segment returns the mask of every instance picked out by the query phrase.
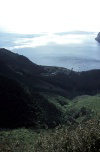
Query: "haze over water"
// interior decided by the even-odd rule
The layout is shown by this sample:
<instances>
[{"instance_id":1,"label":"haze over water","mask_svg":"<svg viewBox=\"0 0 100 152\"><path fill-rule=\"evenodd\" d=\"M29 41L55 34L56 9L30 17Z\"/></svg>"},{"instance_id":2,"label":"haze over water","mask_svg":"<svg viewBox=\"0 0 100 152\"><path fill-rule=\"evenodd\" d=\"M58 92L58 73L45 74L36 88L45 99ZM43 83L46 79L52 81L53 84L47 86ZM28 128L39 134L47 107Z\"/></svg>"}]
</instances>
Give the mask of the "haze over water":
<instances>
[{"instance_id":1,"label":"haze over water","mask_svg":"<svg viewBox=\"0 0 100 152\"><path fill-rule=\"evenodd\" d=\"M14 52L21 54L28 57L29 59L37 64L42 65L55 66L64 67L70 69L72 69L76 71L81 71L93 69L100 69L100 45L95 39L97 33L90 32L67 32L63 33L59 33L51 34L45 33L29 35L10 35L2 36L2 42L0 46L0 47L4 47L13 51ZM9 37L9 40L6 39Z\"/></svg>"}]
</instances>

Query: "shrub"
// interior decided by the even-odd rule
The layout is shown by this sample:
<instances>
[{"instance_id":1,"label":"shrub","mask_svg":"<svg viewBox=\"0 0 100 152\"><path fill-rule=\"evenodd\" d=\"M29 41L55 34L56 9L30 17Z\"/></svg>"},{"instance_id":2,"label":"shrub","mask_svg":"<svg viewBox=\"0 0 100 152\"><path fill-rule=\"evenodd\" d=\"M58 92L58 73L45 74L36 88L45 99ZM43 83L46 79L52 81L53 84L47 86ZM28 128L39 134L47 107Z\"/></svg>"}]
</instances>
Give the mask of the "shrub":
<instances>
[{"instance_id":1,"label":"shrub","mask_svg":"<svg viewBox=\"0 0 100 152\"><path fill-rule=\"evenodd\" d=\"M35 147L35 152L99 152L100 150L100 125L99 121L93 120L91 120L86 123L82 125L78 125L78 127L74 128L70 128L62 127L56 128L54 132L50 132L49 134L44 135L40 135L40 136L36 142Z\"/></svg>"}]
</instances>

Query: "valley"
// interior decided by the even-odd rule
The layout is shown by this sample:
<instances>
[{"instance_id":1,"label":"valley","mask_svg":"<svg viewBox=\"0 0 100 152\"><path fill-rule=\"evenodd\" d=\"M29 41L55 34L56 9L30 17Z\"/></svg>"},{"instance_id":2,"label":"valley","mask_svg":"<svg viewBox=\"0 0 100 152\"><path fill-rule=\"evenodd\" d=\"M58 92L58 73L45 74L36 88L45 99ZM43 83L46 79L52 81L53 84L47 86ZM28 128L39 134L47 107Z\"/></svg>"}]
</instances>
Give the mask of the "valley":
<instances>
[{"instance_id":1,"label":"valley","mask_svg":"<svg viewBox=\"0 0 100 152\"><path fill-rule=\"evenodd\" d=\"M100 70L94 70L79 72L60 67L44 66L38 65L32 62L27 58L22 55L17 54L1 47L0 52L0 151L4 152L8 152L9 150L13 152L21 151L25 152L30 151L39 152L41 151L46 152L53 151L57 146L57 152L63 151L67 148L69 148L69 152L73 147L72 142L70 147L69 145L65 146L67 143L64 142L65 138L67 140L67 135L70 134L67 141L73 140L74 144L76 139L74 141L72 138L71 134L77 134L77 140L81 136L86 139L88 135L91 140L91 142L87 140L88 144L92 142L92 136L91 136L94 126L99 132L100 106ZM95 131L95 144L99 145L99 134L96 135L96 129ZM83 136L80 131L80 125L83 130L88 132ZM80 152L83 151L82 147L84 145L84 141L82 139L80 148ZM59 148L57 141L52 138L57 138L61 145ZM61 141L65 144L63 148L59 137L64 139ZM87 129L90 125L91 130L91 135ZM77 152L77 143L73 152ZM53 145L53 148L49 145L50 141ZM89 145L87 145L87 149L89 150ZM48 150L46 147L50 146ZM99 148L97 145L97 151ZM93 146L91 150L92 152Z\"/></svg>"}]
</instances>

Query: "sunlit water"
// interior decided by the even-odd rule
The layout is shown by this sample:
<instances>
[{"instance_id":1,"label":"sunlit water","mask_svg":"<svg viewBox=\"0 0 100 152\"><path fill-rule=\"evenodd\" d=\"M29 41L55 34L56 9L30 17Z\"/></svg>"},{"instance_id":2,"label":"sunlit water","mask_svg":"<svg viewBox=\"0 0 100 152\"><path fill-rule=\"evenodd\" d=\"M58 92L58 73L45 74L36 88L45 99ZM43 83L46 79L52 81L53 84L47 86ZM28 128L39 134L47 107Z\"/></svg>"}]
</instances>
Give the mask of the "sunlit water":
<instances>
[{"instance_id":1,"label":"sunlit water","mask_svg":"<svg viewBox=\"0 0 100 152\"><path fill-rule=\"evenodd\" d=\"M95 41L95 38L97 33L87 33L81 32L83 33L71 33L45 34L36 36L28 37L24 37L18 38L18 37L12 40L12 44L8 46L5 47L8 48L14 52L27 56L30 60L40 65L44 65L55 66L65 67L69 69L72 69L73 67L73 70L80 71L94 69L100 69L100 45L99 43Z\"/></svg>"}]
</instances>

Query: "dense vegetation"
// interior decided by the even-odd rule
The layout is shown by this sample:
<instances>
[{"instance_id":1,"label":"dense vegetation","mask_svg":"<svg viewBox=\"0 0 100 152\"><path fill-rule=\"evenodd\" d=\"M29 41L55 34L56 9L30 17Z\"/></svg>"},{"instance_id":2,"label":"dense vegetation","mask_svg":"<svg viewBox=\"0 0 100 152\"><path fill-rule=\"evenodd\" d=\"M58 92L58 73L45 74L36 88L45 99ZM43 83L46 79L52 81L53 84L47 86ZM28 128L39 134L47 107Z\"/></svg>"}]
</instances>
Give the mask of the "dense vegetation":
<instances>
[{"instance_id":1,"label":"dense vegetation","mask_svg":"<svg viewBox=\"0 0 100 152\"><path fill-rule=\"evenodd\" d=\"M60 126L53 130L41 130L37 132L37 131L29 129L21 129L0 131L0 151L3 152L46 152L99 152L100 150L100 122L96 120L91 120L86 123L82 124L79 124L77 127L73 126L66 127L66 126L60 127L62 126Z\"/></svg>"},{"instance_id":2,"label":"dense vegetation","mask_svg":"<svg viewBox=\"0 0 100 152\"><path fill-rule=\"evenodd\" d=\"M99 152L100 150L100 122L98 121L93 121L93 120L86 123L81 125L81 124L75 128L75 127L68 128L64 127L60 128L56 128L53 132L49 132L48 134L43 135L38 138L35 144L35 152L54 152Z\"/></svg>"},{"instance_id":3,"label":"dense vegetation","mask_svg":"<svg viewBox=\"0 0 100 152\"><path fill-rule=\"evenodd\" d=\"M11 151L14 152L26 151L45 152L67 152L97 152L99 151L100 133L99 135L100 127L99 121L100 117L100 70L94 70L81 72L77 72L63 68L44 66L40 66L33 63L25 57L11 52L5 49L0 49L0 151L5 152ZM58 128L54 128L58 126ZM25 129L22 128L25 127Z\"/></svg>"},{"instance_id":4,"label":"dense vegetation","mask_svg":"<svg viewBox=\"0 0 100 152\"><path fill-rule=\"evenodd\" d=\"M14 127L25 125L26 121L28 121L28 115L30 118L31 107L29 105L31 101L30 97L29 96L19 84L15 81L2 76L0 76L0 127L12 127L16 126Z\"/></svg>"},{"instance_id":5,"label":"dense vegetation","mask_svg":"<svg viewBox=\"0 0 100 152\"><path fill-rule=\"evenodd\" d=\"M51 103L41 95L37 93L29 92L30 91L26 88L23 88L18 82L12 79L9 79L3 76L0 76L0 127L8 128L23 127L21 126L30 127L39 127L41 124L41 127L45 127L46 125L50 127L53 127L59 124L60 124L62 113L55 105ZM55 114L55 118L54 116Z\"/></svg>"},{"instance_id":6,"label":"dense vegetation","mask_svg":"<svg viewBox=\"0 0 100 152\"><path fill-rule=\"evenodd\" d=\"M0 76L0 123L0 127L11 128L26 126L27 127L34 127L51 128L61 124L78 123L78 120L82 121L87 120L94 116L99 117L100 117L99 109L100 107L100 96L98 95L93 97L89 96L84 96L75 98L72 100L70 100L65 97L64 97L50 93L40 93L42 94L32 92L27 88L22 86L16 81L3 76Z\"/></svg>"}]
</instances>

